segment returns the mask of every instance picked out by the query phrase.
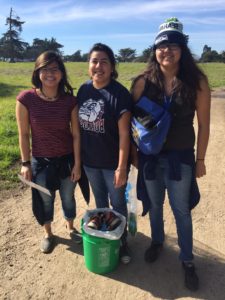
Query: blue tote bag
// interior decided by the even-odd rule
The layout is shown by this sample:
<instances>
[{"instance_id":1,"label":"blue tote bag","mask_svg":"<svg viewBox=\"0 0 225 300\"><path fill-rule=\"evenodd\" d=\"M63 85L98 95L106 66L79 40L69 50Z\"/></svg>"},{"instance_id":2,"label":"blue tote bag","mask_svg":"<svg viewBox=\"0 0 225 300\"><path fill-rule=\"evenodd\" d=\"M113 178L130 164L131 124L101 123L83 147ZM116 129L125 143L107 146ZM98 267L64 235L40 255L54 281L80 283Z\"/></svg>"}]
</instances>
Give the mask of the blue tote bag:
<instances>
[{"instance_id":1,"label":"blue tote bag","mask_svg":"<svg viewBox=\"0 0 225 300\"><path fill-rule=\"evenodd\" d=\"M145 96L143 96L135 103L134 110L134 115L131 121L132 137L139 150L146 155L155 154L159 153L163 146L165 142L171 122L171 115L169 111L164 107L156 103Z\"/></svg>"}]
</instances>

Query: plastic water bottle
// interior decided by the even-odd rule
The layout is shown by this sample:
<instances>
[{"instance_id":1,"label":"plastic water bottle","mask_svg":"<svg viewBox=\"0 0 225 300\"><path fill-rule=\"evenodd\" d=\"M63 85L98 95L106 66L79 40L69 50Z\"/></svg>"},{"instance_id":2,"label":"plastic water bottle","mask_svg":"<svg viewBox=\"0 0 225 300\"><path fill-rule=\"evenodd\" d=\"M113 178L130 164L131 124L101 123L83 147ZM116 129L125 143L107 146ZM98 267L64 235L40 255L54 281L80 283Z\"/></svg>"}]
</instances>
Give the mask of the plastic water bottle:
<instances>
[{"instance_id":1,"label":"plastic water bottle","mask_svg":"<svg viewBox=\"0 0 225 300\"><path fill-rule=\"evenodd\" d=\"M130 172L129 174L128 181L126 189L126 195L128 207L128 233L129 231L132 236L136 236L135 235L137 231L137 205L136 192L136 188L137 172L133 166L131 166Z\"/></svg>"}]
</instances>

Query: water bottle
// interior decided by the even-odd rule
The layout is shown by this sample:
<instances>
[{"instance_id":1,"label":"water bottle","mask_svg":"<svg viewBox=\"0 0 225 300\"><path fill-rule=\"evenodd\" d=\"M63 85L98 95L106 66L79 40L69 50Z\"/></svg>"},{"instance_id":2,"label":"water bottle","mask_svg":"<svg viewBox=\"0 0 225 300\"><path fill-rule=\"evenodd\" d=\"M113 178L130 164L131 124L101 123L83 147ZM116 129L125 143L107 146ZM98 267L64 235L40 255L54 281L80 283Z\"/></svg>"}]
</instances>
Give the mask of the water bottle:
<instances>
[{"instance_id":1,"label":"water bottle","mask_svg":"<svg viewBox=\"0 0 225 300\"><path fill-rule=\"evenodd\" d=\"M128 207L128 232L134 237L137 231L137 206L136 191L136 187L137 173L134 167L132 166L131 166L126 189L126 195Z\"/></svg>"}]
</instances>

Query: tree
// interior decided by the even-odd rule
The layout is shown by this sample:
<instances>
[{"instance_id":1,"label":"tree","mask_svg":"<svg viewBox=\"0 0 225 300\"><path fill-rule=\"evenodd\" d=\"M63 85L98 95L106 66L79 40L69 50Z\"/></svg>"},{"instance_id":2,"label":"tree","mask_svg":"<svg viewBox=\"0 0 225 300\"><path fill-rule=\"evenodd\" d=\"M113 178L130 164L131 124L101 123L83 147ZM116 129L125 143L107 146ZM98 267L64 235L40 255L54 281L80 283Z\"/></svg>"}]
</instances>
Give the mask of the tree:
<instances>
[{"instance_id":1,"label":"tree","mask_svg":"<svg viewBox=\"0 0 225 300\"><path fill-rule=\"evenodd\" d=\"M81 50L77 50L74 54L71 55L71 61L76 62L81 62L82 61Z\"/></svg>"},{"instance_id":2,"label":"tree","mask_svg":"<svg viewBox=\"0 0 225 300\"><path fill-rule=\"evenodd\" d=\"M43 40L36 38L33 40L33 44L27 48L24 54L24 57L30 60L35 60L39 54L40 55L43 52L49 50L55 51L56 52L60 54L62 54L59 49L63 47L63 45L59 44L56 40L56 39L52 37L50 40L46 39L46 38Z\"/></svg>"},{"instance_id":3,"label":"tree","mask_svg":"<svg viewBox=\"0 0 225 300\"><path fill-rule=\"evenodd\" d=\"M87 62L88 60L88 53L83 53L85 54L81 55L81 50L76 50L78 51L74 52L74 54L70 55L65 55L64 58L65 61L80 62Z\"/></svg>"},{"instance_id":4,"label":"tree","mask_svg":"<svg viewBox=\"0 0 225 300\"><path fill-rule=\"evenodd\" d=\"M144 62L146 63L149 59L153 49L152 50L152 46L147 47L149 48L144 49L141 55L137 57L138 58L134 61L139 62Z\"/></svg>"},{"instance_id":5,"label":"tree","mask_svg":"<svg viewBox=\"0 0 225 300\"><path fill-rule=\"evenodd\" d=\"M224 64L225 62L225 51L222 51L221 56L221 60Z\"/></svg>"},{"instance_id":6,"label":"tree","mask_svg":"<svg viewBox=\"0 0 225 300\"><path fill-rule=\"evenodd\" d=\"M129 62L133 61L136 57L136 49L126 48L122 49L120 49L118 53L117 58L120 62Z\"/></svg>"},{"instance_id":7,"label":"tree","mask_svg":"<svg viewBox=\"0 0 225 300\"><path fill-rule=\"evenodd\" d=\"M204 45L203 49L203 53L210 52L211 52L211 47L210 47L206 45Z\"/></svg>"},{"instance_id":8,"label":"tree","mask_svg":"<svg viewBox=\"0 0 225 300\"><path fill-rule=\"evenodd\" d=\"M88 53L84 53L82 56L82 60L83 62L87 62L88 60L88 56L89 54Z\"/></svg>"},{"instance_id":9,"label":"tree","mask_svg":"<svg viewBox=\"0 0 225 300\"><path fill-rule=\"evenodd\" d=\"M215 50L211 50L211 47L208 47L206 44L203 48L203 52L200 59L201 62L220 62L222 59L221 55L216 51Z\"/></svg>"},{"instance_id":10,"label":"tree","mask_svg":"<svg viewBox=\"0 0 225 300\"><path fill-rule=\"evenodd\" d=\"M6 20L6 24L4 25L8 26L8 28L7 32L3 34L3 36L0 40L0 54L2 57L9 58L11 62L15 62L16 57L17 58L22 58L23 51L25 50L28 45L28 43L26 43L20 40L20 34L22 31L22 25L26 22L20 21L19 17L14 15L13 12L12 7L10 10L10 15Z\"/></svg>"}]
</instances>

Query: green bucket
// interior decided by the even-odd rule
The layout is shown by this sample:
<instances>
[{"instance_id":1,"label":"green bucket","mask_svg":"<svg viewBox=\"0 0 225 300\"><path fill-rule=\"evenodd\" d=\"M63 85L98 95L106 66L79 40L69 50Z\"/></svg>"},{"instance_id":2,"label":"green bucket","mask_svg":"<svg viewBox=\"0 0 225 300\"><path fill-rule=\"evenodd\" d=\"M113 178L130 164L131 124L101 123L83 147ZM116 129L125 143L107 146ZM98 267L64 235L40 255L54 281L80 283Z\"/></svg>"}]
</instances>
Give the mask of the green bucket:
<instances>
[{"instance_id":1,"label":"green bucket","mask_svg":"<svg viewBox=\"0 0 225 300\"><path fill-rule=\"evenodd\" d=\"M88 270L95 273L99 274L103 274L108 273L116 269L118 265L119 261L119 257L120 239L116 240L111 240L94 236L88 234L84 231L82 225L82 230L83 244L85 264Z\"/></svg>"}]
</instances>

